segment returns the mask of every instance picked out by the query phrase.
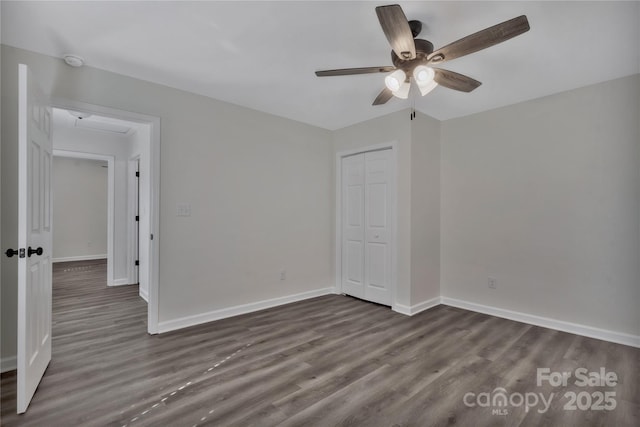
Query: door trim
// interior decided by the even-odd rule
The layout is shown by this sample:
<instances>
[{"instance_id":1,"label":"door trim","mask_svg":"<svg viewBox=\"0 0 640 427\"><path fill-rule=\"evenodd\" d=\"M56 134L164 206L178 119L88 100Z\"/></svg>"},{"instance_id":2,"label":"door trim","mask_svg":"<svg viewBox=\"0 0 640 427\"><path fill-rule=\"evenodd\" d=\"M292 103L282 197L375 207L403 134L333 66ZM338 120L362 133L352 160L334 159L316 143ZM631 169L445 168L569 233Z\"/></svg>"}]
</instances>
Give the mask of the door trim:
<instances>
[{"instance_id":1,"label":"door trim","mask_svg":"<svg viewBox=\"0 0 640 427\"><path fill-rule=\"evenodd\" d=\"M74 151L57 149L53 149L53 157L71 158L106 161L108 170L107 180L108 182L107 205L107 286L114 286L114 226L115 206L114 199L115 177L114 168L115 157L110 155L105 155ZM55 193L52 195L55 197Z\"/></svg>"},{"instance_id":2,"label":"door trim","mask_svg":"<svg viewBox=\"0 0 640 427\"><path fill-rule=\"evenodd\" d=\"M148 317L147 322L149 334L158 334L159 312L159 210L160 184L160 157L161 121L159 117L143 114L61 98L53 98L51 106L71 110L78 110L94 114L116 118L124 120L146 124L150 126L150 145L149 149L150 171L150 204L149 220L150 228L150 235L148 240L150 257L148 269L148 278L149 282L148 297L149 301L147 307Z\"/></svg>"},{"instance_id":3,"label":"door trim","mask_svg":"<svg viewBox=\"0 0 640 427\"><path fill-rule=\"evenodd\" d=\"M390 187L392 190L390 201L391 205L391 237L390 241L391 253L391 308L396 311L397 305L396 301L397 277L397 195L398 191L397 184L397 145L397 141L393 141L388 143L378 144L337 152L335 167L336 172L335 227L335 283L336 293L342 294L342 193L342 159L354 155L389 149L391 150L390 173L391 180Z\"/></svg>"},{"instance_id":4,"label":"door trim","mask_svg":"<svg viewBox=\"0 0 640 427\"><path fill-rule=\"evenodd\" d=\"M140 155L138 154L131 157L127 160L127 205L128 209L127 214L127 233L128 237L127 242L128 253L132 255L127 258L127 276L130 284L139 283L139 273L136 278L135 269L135 260L139 258L139 243L135 240L139 240L139 230L137 226L135 218L137 213L139 216L139 198L138 177L135 176L135 173L139 168ZM148 302L148 295L140 296Z\"/></svg>"}]
</instances>

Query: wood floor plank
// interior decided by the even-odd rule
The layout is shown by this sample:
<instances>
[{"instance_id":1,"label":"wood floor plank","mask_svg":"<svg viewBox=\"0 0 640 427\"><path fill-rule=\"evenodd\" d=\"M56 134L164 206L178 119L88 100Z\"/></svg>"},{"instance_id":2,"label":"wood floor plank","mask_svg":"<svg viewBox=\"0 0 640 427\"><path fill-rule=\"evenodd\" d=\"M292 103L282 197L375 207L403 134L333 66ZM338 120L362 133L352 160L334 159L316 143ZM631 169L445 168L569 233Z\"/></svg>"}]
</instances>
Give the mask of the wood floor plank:
<instances>
[{"instance_id":1,"label":"wood floor plank","mask_svg":"<svg viewBox=\"0 0 640 427\"><path fill-rule=\"evenodd\" d=\"M389 308L349 297L328 295L155 336L146 334L146 304L138 295L138 286L106 287L106 262L100 260L54 264L53 321L53 359L26 415L15 415L15 370L0 377L1 426L119 426L244 426L448 426L640 426L640 349L614 344L441 305L411 317L392 312ZM547 367L554 371L597 370L602 366L619 374L617 387L596 387L587 391L616 391L617 408L613 411L565 410L564 393L586 391L570 381L566 386L536 385L537 368ZM492 407L468 406L463 401L466 392L490 394L501 387L510 393L556 394L547 413L510 406L507 414L493 414Z\"/></svg>"}]
</instances>

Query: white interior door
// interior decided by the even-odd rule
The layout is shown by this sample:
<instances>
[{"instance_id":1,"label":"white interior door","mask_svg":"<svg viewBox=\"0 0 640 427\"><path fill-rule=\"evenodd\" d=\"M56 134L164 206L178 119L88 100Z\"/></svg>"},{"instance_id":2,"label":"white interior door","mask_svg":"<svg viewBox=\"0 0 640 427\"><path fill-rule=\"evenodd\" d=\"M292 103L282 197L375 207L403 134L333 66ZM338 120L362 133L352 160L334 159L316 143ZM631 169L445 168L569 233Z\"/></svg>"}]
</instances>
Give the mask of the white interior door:
<instances>
[{"instance_id":1,"label":"white interior door","mask_svg":"<svg viewBox=\"0 0 640 427\"><path fill-rule=\"evenodd\" d=\"M20 251L18 262L18 337L17 360L17 413L25 412L51 359L51 310L52 306L51 225L52 216L51 205L51 171L52 153L51 130L51 109L47 98L38 86L26 65L19 64L19 221L18 240Z\"/></svg>"},{"instance_id":2,"label":"white interior door","mask_svg":"<svg viewBox=\"0 0 640 427\"><path fill-rule=\"evenodd\" d=\"M365 153L365 266L365 299L382 304L391 305L392 301L391 294L391 251L390 247L391 229L390 220L391 216L390 191L390 158L391 150L383 150Z\"/></svg>"},{"instance_id":3,"label":"white interior door","mask_svg":"<svg viewBox=\"0 0 640 427\"><path fill-rule=\"evenodd\" d=\"M391 150L382 150L354 155L342 159L342 252L342 293L386 305L392 305L391 276L391 203L390 168Z\"/></svg>"},{"instance_id":4,"label":"white interior door","mask_svg":"<svg viewBox=\"0 0 640 427\"><path fill-rule=\"evenodd\" d=\"M365 193L364 155L355 155L342 159L342 292L364 299L364 221Z\"/></svg>"}]
</instances>

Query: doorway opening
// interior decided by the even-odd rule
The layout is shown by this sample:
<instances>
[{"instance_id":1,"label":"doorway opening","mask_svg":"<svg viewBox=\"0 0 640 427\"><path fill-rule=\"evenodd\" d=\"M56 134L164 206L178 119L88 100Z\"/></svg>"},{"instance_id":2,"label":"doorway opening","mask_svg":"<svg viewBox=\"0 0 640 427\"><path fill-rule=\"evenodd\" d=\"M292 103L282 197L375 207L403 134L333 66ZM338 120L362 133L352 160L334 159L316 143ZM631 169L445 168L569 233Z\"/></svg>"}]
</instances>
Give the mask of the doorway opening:
<instances>
[{"instance_id":1,"label":"doorway opening","mask_svg":"<svg viewBox=\"0 0 640 427\"><path fill-rule=\"evenodd\" d=\"M99 254L94 242L79 233L78 240L84 243L84 252L69 256L55 250L61 248L54 243L54 262L76 262L88 264L97 271L106 271L106 287L136 286L138 296L147 303L140 306L147 308L146 319L147 333L157 334L157 239L157 212L159 141L159 119L109 108L61 100L54 102L53 114L53 149L54 159L65 159L75 162L102 162L107 175L106 242L106 251ZM95 218L86 221L101 227ZM53 193L55 207L56 202L64 203ZM55 240L56 224L54 219L53 227ZM91 197L87 197L86 203L91 203ZM100 258L101 262L88 262ZM61 270L54 265L54 272Z\"/></svg>"},{"instance_id":2,"label":"doorway opening","mask_svg":"<svg viewBox=\"0 0 640 427\"><path fill-rule=\"evenodd\" d=\"M53 149L52 180L53 218L53 239L52 260L53 264L94 260L103 260L106 264L106 285L114 286L114 275L113 271L114 257L114 168L115 156L56 149Z\"/></svg>"}]
</instances>

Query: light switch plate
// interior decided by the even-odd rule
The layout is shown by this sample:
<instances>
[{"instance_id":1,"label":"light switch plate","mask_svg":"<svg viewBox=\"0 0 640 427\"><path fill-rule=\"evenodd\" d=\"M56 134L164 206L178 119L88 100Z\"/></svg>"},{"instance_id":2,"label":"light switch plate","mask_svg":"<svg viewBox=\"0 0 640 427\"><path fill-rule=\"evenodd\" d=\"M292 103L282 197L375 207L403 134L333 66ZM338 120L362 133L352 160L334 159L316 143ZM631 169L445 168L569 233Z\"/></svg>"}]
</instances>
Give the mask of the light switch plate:
<instances>
[{"instance_id":1,"label":"light switch plate","mask_svg":"<svg viewBox=\"0 0 640 427\"><path fill-rule=\"evenodd\" d=\"M176 216L188 217L191 216L191 205L187 203L178 203L177 206L176 212Z\"/></svg>"}]
</instances>

